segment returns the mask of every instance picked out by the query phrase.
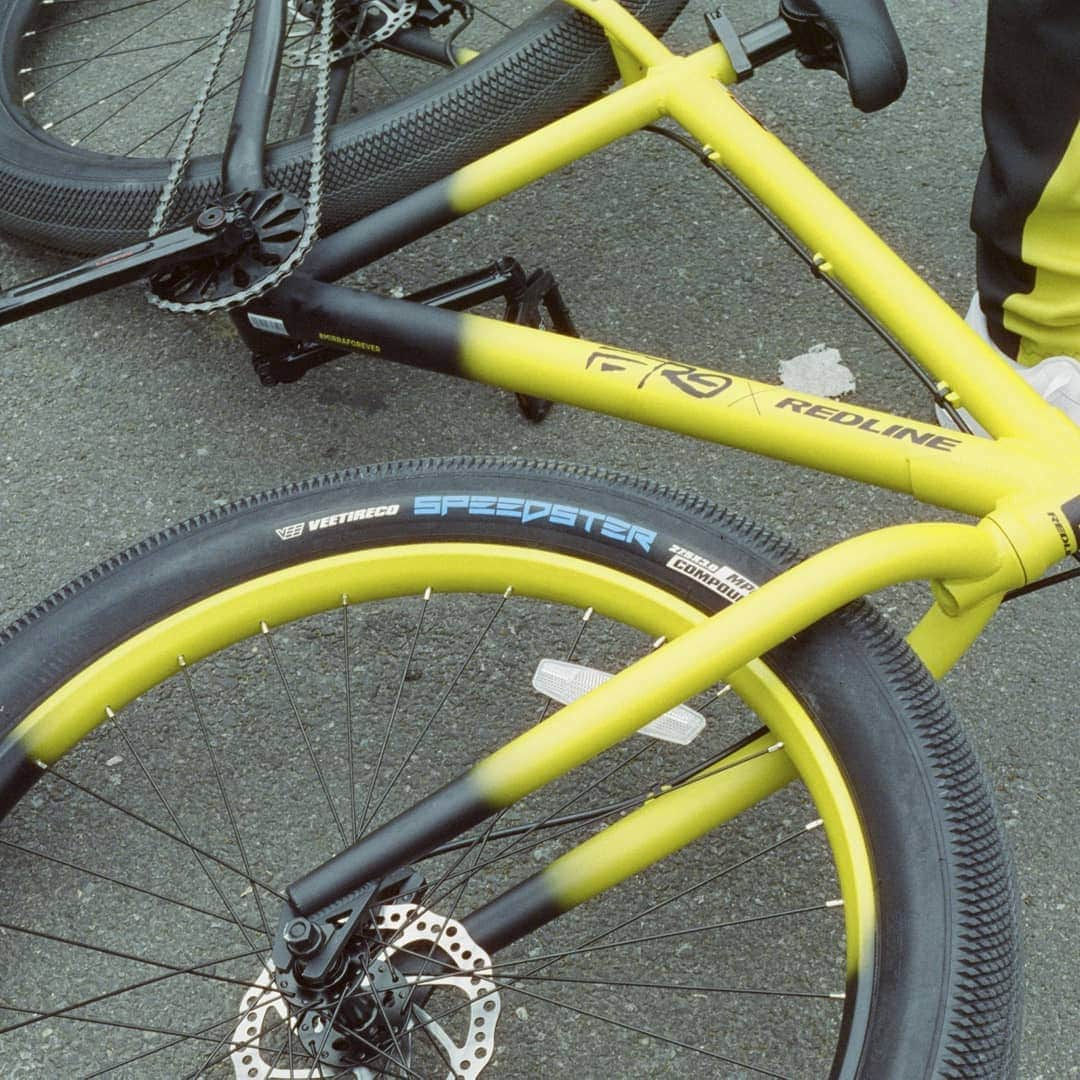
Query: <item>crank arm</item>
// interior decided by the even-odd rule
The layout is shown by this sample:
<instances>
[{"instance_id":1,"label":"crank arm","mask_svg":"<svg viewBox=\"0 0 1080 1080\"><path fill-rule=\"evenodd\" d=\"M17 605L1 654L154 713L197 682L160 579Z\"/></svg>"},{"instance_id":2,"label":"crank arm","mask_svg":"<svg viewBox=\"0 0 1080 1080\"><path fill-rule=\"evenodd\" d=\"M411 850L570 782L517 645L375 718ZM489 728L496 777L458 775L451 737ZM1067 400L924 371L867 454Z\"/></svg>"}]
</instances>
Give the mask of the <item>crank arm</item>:
<instances>
[{"instance_id":1,"label":"crank arm","mask_svg":"<svg viewBox=\"0 0 1080 1080\"><path fill-rule=\"evenodd\" d=\"M230 242L219 232L208 232L193 225L168 232L121 250L110 253L47 277L40 278L0 292L0 326L139 279L192 258L227 250ZM211 212L206 210L199 220Z\"/></svg>"}]
</instances>

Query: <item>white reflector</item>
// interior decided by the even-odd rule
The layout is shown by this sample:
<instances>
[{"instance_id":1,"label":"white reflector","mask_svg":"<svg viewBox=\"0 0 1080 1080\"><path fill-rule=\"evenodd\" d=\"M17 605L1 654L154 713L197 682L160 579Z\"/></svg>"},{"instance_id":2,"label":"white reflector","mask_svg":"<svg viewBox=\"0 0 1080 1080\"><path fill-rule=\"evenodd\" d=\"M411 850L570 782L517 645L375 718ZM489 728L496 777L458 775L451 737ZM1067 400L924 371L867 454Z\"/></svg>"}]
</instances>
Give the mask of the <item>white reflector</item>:
<instances>
[{"instance_id":1,"label":"white reflector","mask_svg":"<svg viewBox=\"0 0 1080 1080\"><path fill-rule=\"evenodd\" d=\"M539 661L532 682L535 689L560 704L567 705L609 680L613 676L601 670L569 662L545 658ZM684 705L678 705L638 730L640 734L681 745L687 745L700 734L707 722L702 714Z\"/></svg>"}]
</instances>

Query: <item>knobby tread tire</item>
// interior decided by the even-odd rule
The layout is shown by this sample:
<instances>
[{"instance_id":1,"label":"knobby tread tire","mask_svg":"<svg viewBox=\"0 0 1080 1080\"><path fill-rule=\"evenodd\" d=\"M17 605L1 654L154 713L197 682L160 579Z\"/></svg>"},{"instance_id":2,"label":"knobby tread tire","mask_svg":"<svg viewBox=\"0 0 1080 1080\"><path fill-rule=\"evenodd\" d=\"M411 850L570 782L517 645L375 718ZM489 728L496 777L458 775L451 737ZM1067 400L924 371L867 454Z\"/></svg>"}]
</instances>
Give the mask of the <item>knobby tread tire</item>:
<instances>
[{"instance_id":1,"label":"knobby tread tire","mask_svg":"<svg viewBox=\"0 0 1080 1080\"><path fill-rule=\"evenodd\" d=\"M870 1031L857 1073L861 1078L1014 1076L1019 1039L1020 993L1016 890L999 822L976 757L926 669L867 602L856 602L780 647L767 657L818 720L847 776L864 823L878 882L881 919ZM713 592L666 569L664 560L591 537L491 520L434 526L416 519L385 526L386 532L314 534L293 545L269 542L277 525L363 501L439 491L514 491L654 523L662 540L676 538L760 581L797 561L796 549L773 533L708 502L649 482L606 475L590 468L478 457L401 463L344 471L241 500L157 534L69 583L0 633L0 736L73 673L120 641L182 606L253 576L339 551L411 539L490 539L583 554L662 585L708 611L723 605ZM911 979L925 991L890 1000L898 981L910 988Z\"/></svg>"},{"instance_id":2,"label":"knobby tread tire","mask_svg":"<svg viewBox=\"0 0 1080 1080\"><path fill-rule=\"evenodd\" d=\"M557 2L544 9L480 57L399 102L334 127L326 161L322 229L327 234L445 176L461 166L595 98L617 75L609 46L597 23ZM0 230L63 251L97 254L144 238L170 165L165 161L139 161L72 149L37 129L18 101L14 78L18 33L37 0L15 0L0 17ZM266 184L306 197L310 141L302 139L269 148ZM219 159L207 157L192 161L172 215L179 221L220 195ZM627 7L657 34L667 29L686 0L628 0Z\"/></svg>"}]
</instances>

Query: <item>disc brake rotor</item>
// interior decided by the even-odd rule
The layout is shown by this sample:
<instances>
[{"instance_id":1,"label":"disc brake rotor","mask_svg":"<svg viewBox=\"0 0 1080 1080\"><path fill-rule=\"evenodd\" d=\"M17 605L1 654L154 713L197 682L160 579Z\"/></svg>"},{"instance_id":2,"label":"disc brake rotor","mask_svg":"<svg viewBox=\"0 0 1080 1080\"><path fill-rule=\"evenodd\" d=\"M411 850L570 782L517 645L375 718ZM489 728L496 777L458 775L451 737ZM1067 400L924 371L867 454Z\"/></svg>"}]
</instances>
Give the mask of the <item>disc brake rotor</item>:
<instances>
[{"instance_id":1,"label":"disc brake rotor","mask_svg":"<svg viewBox=\"0 0 1080 1080\"><path fill-rule=\"evenodd\" d=\"M355 995L393 996L405 1010L401 1028L394 1040L395 1050L386 1053L388 1071L395 1074L396 1054L404 1054L408 1070L414 1039L429 1038L448 1067L447 1080L473 1080L490 1061L495 1048L494 1035L501 1008L500 996L491 977L491 957L476 944L462 923L412 903L381 905L373 914L374 927L385 944L374 953L362 974L349 977ZM327 1035L325 1025L335 1012L333 1000L322 1010L292 1011L275 984L272 970L265 967L242 998L243 1015L232 1035L229 1053L237 1080L298 1080L312 1076L312 1058L318 1053L321 1076L371 1080L385 1073L376 1067L334 1064L324 1048L337 1034ZM439 1009L435 1016L419 1004L440 987L468 999L457 1006ZM421 974L403 974L397 969L407 959L411 962L427 960ZM440 1020L456 1015L456 1028L465 1030L457 1040ZM299 1062L290 1061L287 1046L295 1041Z\"/></svg>"}]
</instances>

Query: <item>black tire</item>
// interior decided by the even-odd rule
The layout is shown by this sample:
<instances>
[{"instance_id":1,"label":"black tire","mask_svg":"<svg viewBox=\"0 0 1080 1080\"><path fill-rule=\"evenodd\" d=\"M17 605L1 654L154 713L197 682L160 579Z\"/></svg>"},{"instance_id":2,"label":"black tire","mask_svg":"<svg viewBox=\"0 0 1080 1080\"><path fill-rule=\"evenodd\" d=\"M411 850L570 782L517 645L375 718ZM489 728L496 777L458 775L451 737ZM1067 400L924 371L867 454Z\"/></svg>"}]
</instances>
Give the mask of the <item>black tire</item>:
<instances>
[{"instance_id":1,"label":"black tire","mask_svg":"<svg viewBox=\"0 0 1080 1080\"><path fill-rule=\"evenodd\" d=\"M972 751L925 669L866 603L856 603L817 625L766 658L818 725L850 788L872 865L878 925L872 970L850 980L835 1075L864 1078L1012 1076L1018 1040L1019 976L1014 887L995 811ZM385 466L335 475L253 498L157 535L67 586L0 635L0 731L9 732L39 703L92 661L174 612L241 582L328 556L401 544L483 541L539 552L558 552L616 569L708 612L725 605L719 574L737 589L767 579L794 561L796 553L777 537L703 501L580 468L473 460ZM64 903L71 886L7 846L16 825L54 853L66 851L61 822L71 819L76 849L110 847L94 829L84 801L54 777L30 787L39 773L9 740L0 746L0 807L21 799L0 830L0 906L5 924L22 922L13 901L32 907L47 900L75 921L80 934L108 930L83 908ZM631 1041L636 1060L613 1062L622 1031L587 1049L591 1064L573 1075L656 1075L665 1067L653 1055L684 1044L707 1005L697 1004L684 1016L638 1019L656 1038ZM500 496L534 506L533 521L473 514L467 508L427 517L413 514L416 497L445 495ZM792 1056L766 1032L754 1031L770 1075L816 1075L798 1031ZM76 777L107 774L106 749L95 731L63 764ZM531 1058L521 1066L523 1076L565 1065L569 1045L588 1038L588 1017L559 1032L552 1060ZM98 984L83 971L76 987L49 998L35 981L30 1009L42 1011L91 996ZM0 999L0 1029L15 1020L22 962L5 957L6 987ZM151 758L170 732L194 746L190 717L176 729L155 719L142 744ZM80 1073L96 1061L84 1047L98 1031L58 1019L46 1026L79 1036ZM678 1065L677 1076L750 1075L709 1061ZM397 506L393 515L347 521L333 516L368 506ZM692 554L700 573L673 568L673 544ZM719 1022L723 1039L738 1033L734 1004ZM108 791L127 805L134 798L131 776ZM10 1062L28 1050L7 1044L0 1030L0 1059ZM333 527L280 533L296 523L331 520ZM656 535L649 543L633 543L629 523ZM289 632L298 641L327 632L308 626ZM0 951L14 950L18 934L0 932ZM797 970L802 957L785 951L781 963ZM620 990L620 1007L633 1009L633 990ZM535 1012L534 995L523 998L519 1016ZM282 786L299 764L280 762ZM185 784L196 782L190 756L184 762ZM223 740L230 722L213 711ZM724 884L725 904L738 894L735 884ZM181 758L158 761L167 776ZM115 753L131 759L127 735ZM164 941L154 954L177 960ZM371 652L395 649L381 636ZM34 882L21 881L27 866L37 867ZM126 924L109 943L128 942ZM605 537L596 522L618 521ZM562 515L541 513L544 505L563 507ZM169 877L157 870L155 879L167 892ZM235 678L241 683L252 674L243 664ZM496 673L510 654L495 652ZM162 1031L186 1026L172 1016ZM505 1075L519 1075L504 1054ZM443 747L450 756L461 731Z\"/></svg>"},{"instance_id":2,"label":"black tire","mask_svg":"<svg viewBox=\"0 0 1080 1080\"><path fill-rule=\"evenodd\" d=\"M333 130L327 165L324 231L332 231L446 175L471 160L590 101L617 75L606 39L595 23L560 3L553 3L477 58L400 101L341 123ZM113 249L144 237L169 167L166 160L138 160L72 147L39 128L22 102L16 75L28 30L43 0L12 0L0 14L0 230L61 250L92 253ZM301 137L269 148L267 184L306 196L310 140ZM219 158L207 155L194 160L173 214L178 218L214 201L219 189ZM628 5L654 32L663 33L686 0L630 0Z\"/></svg>"}]
</instances>

